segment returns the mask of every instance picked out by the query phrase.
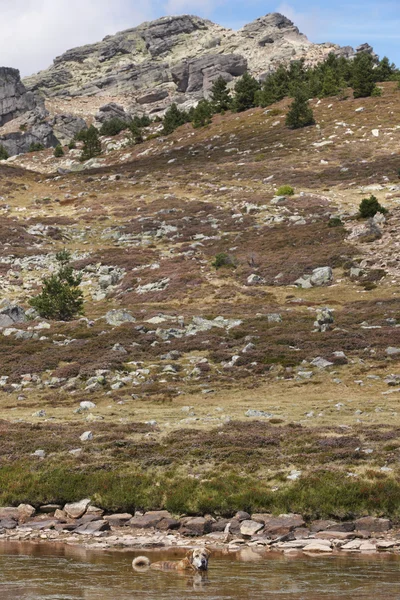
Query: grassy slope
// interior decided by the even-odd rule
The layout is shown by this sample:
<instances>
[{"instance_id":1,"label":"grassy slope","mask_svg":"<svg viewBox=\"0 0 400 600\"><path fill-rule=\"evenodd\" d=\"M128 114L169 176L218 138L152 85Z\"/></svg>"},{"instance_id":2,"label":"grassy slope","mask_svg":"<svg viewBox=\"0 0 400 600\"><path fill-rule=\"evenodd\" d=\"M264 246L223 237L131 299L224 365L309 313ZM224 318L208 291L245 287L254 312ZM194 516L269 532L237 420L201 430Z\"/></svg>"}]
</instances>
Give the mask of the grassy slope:
<instances>
[{"instance_id":1,"label":"grassy slope","mask_svg":"<svg viewBox=\"0 0 400 600\"><path fill-rule=\"evenodd\" d=\"M396 394L381 395L388 390L383 377L396 372L397 359L386 359L386 346L400 346L400 330L386 321L399 313L397 265L386 265L375 290L364 291L365 281L380 278L382 241L365 244L349 243L348 233L365 184L397 183L400 97L392 84L385 84L383 98L342 101L326 99L313 107L319 127L292 132L284 128L285 100L268 113L260 109L216 119L208 129L193 131L188 124L164 141L155 139L132 151L128 161L124 151L107 154L107 167L87 173L53 177L0 167L3 202L0 218L0 240L3 245L1 272L8 294L24 304L43 275L39 267L12 275L7 257L47 254L65 246L82 254L77 266L100 263L126 269L126 276L107 299L94 302L87 293L86 316L96 320L112 308L128 308L138 322L113 329L100 320L90 328L81 323L53 324L42 341L17 341L11 337L0 336L0 374L10 378L0 395L1 443L0 498L2 502L71 500L88 494L110 509L165 506L177 512L231 512L239 508L291 511L321 516L370 512L397 515L400 433ZM22 393L11 386L27 373L37 373L45 382L67 365L84 379L99 370L132 371L138 361L151 372L134 386L88 394L81 385L73 394L57 384L53 387L28 384ZM194 316L242 319L242 326L230 330L216 329L193 336L162 341L147 320L160 313L183 318L186 326ZM302 274L325 264L335 269L334 286L301 291L291 285ZM329 360L337 350L344 350L349 360L304 380L296 374L302 362L321 356ZM335 330L321 334L312 332L316 308L327 305L335 309ZM395 192L389 200L384 189L375 193L391 212L384 232L397 231L398 208ZM278 207L270 204L276 186L286 183L295 186L296 196ZM350 279L349 268L365 256L371 261L363 281ZM237 268L215 270L210 264L219 251L234 257ZM73 411L84 398L95 401L94 422ZM138 295L137 287L168 277L166 290ZM243 415L251 407L274 415L261 424ZM54 229L45 237L27 232L27 224L45 223ZM130 235L126 242L103 238L104 227ZM329 228L329 217L347 213L346 227ZM88 428L94 432L94 441L82 445L78 436ZM247 286L247 277L256 272L266 285ZM266 313L282 313L283 323L267 323ZM39 447L48 453L43 462L29 455ZM175 349L181 357L172 363L161 356ZM232 370L222 367L234 355L242 356ZM117 341L129 351L121 356L111 350ZM295 484L286 478L295 469L303 473ZM46 410L46 420L31 416L39 408ZM176 365L176 374L163 372L165 364ZM66 346L53 344L66 338L77 340ZM82 446L79 458L67 451ZM255 346L246 354L241 351L250 341ZM154 418L158 426L143 425ZM141 324L151 332L138 331ZM379 128L379 138L370 132Z\"/></svg>"}]
</instances>

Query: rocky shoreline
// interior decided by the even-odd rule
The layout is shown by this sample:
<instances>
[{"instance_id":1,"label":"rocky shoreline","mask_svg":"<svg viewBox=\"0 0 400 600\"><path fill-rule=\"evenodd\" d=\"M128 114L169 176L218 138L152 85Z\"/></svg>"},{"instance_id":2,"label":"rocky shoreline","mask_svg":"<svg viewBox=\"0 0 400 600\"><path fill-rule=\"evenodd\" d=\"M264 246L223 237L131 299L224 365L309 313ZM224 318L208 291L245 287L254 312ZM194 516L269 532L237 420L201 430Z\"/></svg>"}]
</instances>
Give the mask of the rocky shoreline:
<instances>
[{"instance_id":1,"label":"rocky shoreline","mask_svg":"<svg viewBox=\"0 0 400 600\"><path fill-rule=\"evenodd\" d=\"M250 515L242 510L229 519L208 516L175 518L166 510L143 513L106 514L103 510L92 505L89 499L63 506L53 505L40 506L37 510L30 505L22 504L17 507L0 507L0 541L48 542L78 545L95 550L123 549L129 550L178 548L196 545L204 545L228 551L236 552L247 547L257 551L273 551L287 554L300 552L312 555L348 552L353 553L378 553L386 552L400 554L400 528L387 519L368 516L349 521L319 520L306 524L301 515L291 514L276 516L266 513Z\"/></svg>"}]
</instances>

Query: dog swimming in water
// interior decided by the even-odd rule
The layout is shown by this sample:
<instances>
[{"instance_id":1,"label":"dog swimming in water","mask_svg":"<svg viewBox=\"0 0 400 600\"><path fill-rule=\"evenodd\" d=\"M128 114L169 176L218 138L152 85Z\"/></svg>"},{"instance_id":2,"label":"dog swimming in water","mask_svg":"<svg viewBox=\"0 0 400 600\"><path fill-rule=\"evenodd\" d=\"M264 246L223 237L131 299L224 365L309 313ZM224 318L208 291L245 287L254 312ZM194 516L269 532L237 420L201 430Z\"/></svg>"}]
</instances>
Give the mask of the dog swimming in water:
<instances>
[{"instance_id":1,"label":"dog swimming in water","mask_svg":"<svg viewBox=\"0 0 400 600\"><path fill-rule=\"evenodd\" d=\"M132 563L133 570L142 571L149 569L162 570L187 571L192 570L190 571L204 572L208 570L208 562L210 554L209 550L205 548L195 548L195 549L188 551L185 557L179 561L163 561L152 563L146 556L140 556L134 559Z\"/></svg>"}]
</instances>

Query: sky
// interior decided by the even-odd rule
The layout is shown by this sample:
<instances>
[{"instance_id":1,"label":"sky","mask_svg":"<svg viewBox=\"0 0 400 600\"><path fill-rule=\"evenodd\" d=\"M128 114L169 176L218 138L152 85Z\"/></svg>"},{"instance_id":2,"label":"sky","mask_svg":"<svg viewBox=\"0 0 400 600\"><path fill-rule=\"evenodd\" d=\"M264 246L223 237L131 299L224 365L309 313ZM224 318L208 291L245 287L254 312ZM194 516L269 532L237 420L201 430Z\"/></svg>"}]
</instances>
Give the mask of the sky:
<instances>
[{"instance_id":1,"label":"sky","mask_svg":"<svg viewBox=\"0 0 400 600\"><path fill-rule=\"evenodd\" d=\"M103 37L165 15L194 14L210 19L226 27L238 29L247 23L270 12L279 12L289 17L310 40L317 43L332 42L355 47L364 42L370 43L381 57L387 56L400 67L400 0L335 0L331 2L324 0L246 0L146 0L139 2L135 0L0 0L0 66L19 68L23 76L34 73L51 65L54 58L68 49L88 43L100 41Z\"/></svg>"}]
</instances>

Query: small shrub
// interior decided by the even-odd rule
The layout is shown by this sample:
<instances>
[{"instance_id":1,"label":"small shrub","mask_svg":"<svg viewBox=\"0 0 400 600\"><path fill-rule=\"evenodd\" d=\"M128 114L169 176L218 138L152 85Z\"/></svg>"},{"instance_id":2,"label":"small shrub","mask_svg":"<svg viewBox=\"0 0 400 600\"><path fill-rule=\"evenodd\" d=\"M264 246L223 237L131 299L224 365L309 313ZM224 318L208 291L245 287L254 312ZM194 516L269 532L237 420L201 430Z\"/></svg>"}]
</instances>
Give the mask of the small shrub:
<instances>
[{"instance_id":1,"label":"small shrub","mask_svg":"<svg viewBox=\"0 0 400 600\"><path fill-rule=\"evenodd\" d=\"M56 146L54 152L54 156L55 158L59 158L63 156L64 156L64 152L62 147L60 144Z\"/></svg>"},{"instance_id":2,"label":"small shrub","mask_svg":"<svg viewBox=\"0 0 400 600\"><path fill-rule=\"evenodd\" d=\"M364 290L367 291L371 291L377 288L377 284L374 282L370 281L366 281L361 284Z\"/></svg>"},{"instance_id":3,"label":"small shrub","mask_svg":"<svg viewBox=\"0 0 400 600\"><path fill-rule=\"evenodd\" d=\"M294 195L295 191L294 188L289 185L283 185L279 187L276 193L279 196L290 196Z\"/></svg>"},{"instance_id":4,"label":"small shrub","mask_svg":"<svg viewBox=\"0 0 400 600\"><path fill-rule=\"evenodd\" d=\"M212 262L212 266L213 266L217 269L221 268L222 267L235 267L235 261L232 257L225 253L218 253L215 257L214 261Z\"/></svg>"},{"instance_id":5,"label":"small shrub","mask_svg":"<svg viewBox=\"0 0 400 600\"><path fill-rule=\"evenodd\" d=\"M341 217L331 217L328 222L328 226L331 227L339 227L343 225L343 223L340 218Z\"/></svg>"},{"instance_id":6,"label":"small shrub","mask_svg":"<svg viewBox=\"0 0 400 600\"><path fill-rule=\"evenodd\" d=\"M144 128L150 126L152 122L149 116L148 115L144 115L140 117L136 115L135 115L132 120L135 125L139 128Z\"/></svg>"},{"instance_id":7,"label":"small shrub","mask_svg":"<svg viewBox=\"0 0 400 600\"><path fill-rule=\"evenodd\" d=\"M67 321L78 315L83 313L83 294L79 288L82 278L80 274L74 274L74 270L70 263L71 257L70 253L64 250L58 253L56 257L59 264L59 272L43 280L42 292L37 296L31 299L29 303L39 314L41 317L46 318Z\"/></svg>"},{"instance_id":8,"label":"small shrub","mask_svg":"<svg viewBox=\"0 0 400 600\"><path fill-rule=\"evenodd\" d=\"M371 96L374 97L381 97L382 95L382 89L377 86L376 85L372 91Z\"/></svg>"},{"instance_id":9,"label":"small shrub","mask_svg":"<svg viewBox=\"0 0 400 600\"><path fill-rule=\"evenodd\" d=\"M370 198L364 198L361 202L359 206L359 216L362 218L371 218L375 216L379 212L383 214L388 212L386 208L382 206L374 195L371 195Z\"/></svg>"},{"instance_id":10,"label":"small shrub","mask_svg":"<svg viewBox=\"0 0 400 600\"><path fill-rule=\"evenodd\" d=\"M103 123L102 127L100 129L100 135L105 136L116 136L122 131L128 128L128 124L123 120L117 117L114 117Z\"/></svg>"},{"instance_id":11,"label":"small shrub","mask_svg":"<svg viewBox=\"0 0 400 600\"><path fill-rule=\"evenodd\" d=\"M30 144L29 151L30 152L37 152L42 151L45 149L43 144L37 142L33 142Z\"/></svg>"},{"instance_id":12,"label":"small shrub","mask_svg":"<svg viewBox=\"0 0 400 600\"><path fill-rule=\"evenodd\" d=\"M77 149L76 148L76 144L74 140L72 140L68 145L69 150Z\"/></svg>"},{"instance_id":13,"label":"small shrub","mask_svg":"<svg viewBox=\"0 0 400 600\"><path fill-rule=\"evenodd\" d=\"M9 157L7 150L3 147L5 146L0 145L0 160L7 160Z\"/></svg>"}]
</instances>

